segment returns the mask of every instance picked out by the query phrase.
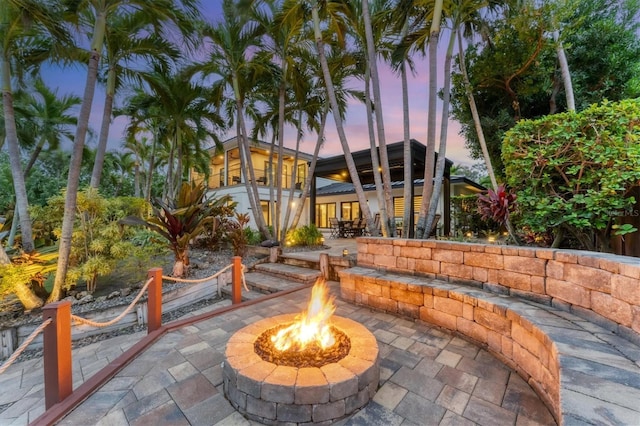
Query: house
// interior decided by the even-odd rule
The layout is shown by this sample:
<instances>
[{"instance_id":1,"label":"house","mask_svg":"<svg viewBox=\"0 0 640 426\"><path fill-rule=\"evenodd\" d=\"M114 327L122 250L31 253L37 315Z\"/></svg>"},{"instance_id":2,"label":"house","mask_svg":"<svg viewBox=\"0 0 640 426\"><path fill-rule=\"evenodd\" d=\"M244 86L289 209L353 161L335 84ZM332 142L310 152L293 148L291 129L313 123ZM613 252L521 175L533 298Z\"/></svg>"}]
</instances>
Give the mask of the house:
<instances>
[{"instance_id":1,"label":"house","mask_svg":"<svg viewBox=\"0 0 640 426\"><path fill-rule=\"evenodd\" d=\"M311 203L315 208L311 210L311 222L322 228L329 227L329 218L334 217L351 220L360 216L360 210L353 185L350 180L344 156L339 155L318 161L314 174L316 178L322 178L333 183L312 190ZM409 142L412 168L412 202L407 203L404 199L404 142L399 142L387 145L387 153L392 184L392 194L394 206L393 216L399 225L404 215L405 209L410 209L411 224L415 226L422 201L422 192L424 181L426 146L413 139ZM440 216L440 220L437 226L439 235L449 235L453 225L450 212L450 197L481 192L486 188L462 176L450 176L451 161L447 159L445 163L445 171L442 192L437 211ZM352 153L355 164L360 173L360 179L367 197L370 210L375 214L379 209L373 176L370 148Z\"/></svg>"},{"instance_id":2,"label":"house","mask_svg":"<svg viewBox=\"0 0 640 426\"><path fill-rule=\"evenodd\" d=\"M318 159L311 184L310 194L299 225L315 224L319 228L329 228L329 217L355 219L361 215L353 184L350 180L344 154L322 159ZM410 140L413 183L412 190L413 203L405 203L403 194L404 180L404 142L399 142L387 145L394 204L393 217L403 218L405 208L411 209L414 224L422 201L426 147L416 140ZM223 142L223 152L217 155L211 154L210 172L207 184L211 192L219 196L228 194L238 203L237 212L249 212L251 208L248 199L244 182L250 176L241 167L237 139L233 138ZM265 142L257 141L251 145L251 154L260 196L262 213L268 225L272 225L270 193L270 185L277 162L277 152L270 158L271 145ZM483 187L464 177L450 175L451 160L446 160L444 183L438 210L441 218L438 227L440 235L449 235L452 225L449 205L451 196L481 192ZM308 175L311 155L300 152L298 160L294 162L295 151L285 148L283 158L283 175L285 187L290 188L293 168L296 169L294 199L288 200L288 191L283 191L283 203L296 203L300 196L302 187ZM379 210L373 177L370 149L351 153L357 168L373 215ZM204 175L193 173L193 179L204 179ZM255 229L253 218L249 225Z\"/></svg>"},{"instance_id":3,"label":"house","mask_svg":"<svg viewBox=\"0 0 640 426\"><path fill-rule=\"evenodd\" d=\"M209 194L217 196L230 195L234 201L238 203L236 210L240 212L250 212L251 208L245 186L245 181L250 179L250 174L242 168L237 138L234 137L223 142L222 153L217 153L213 147L210 151L210 171L207 183ZM268 226L273 225L271 203L270 189L275 181L274 176L277 169L278 157L277 146L271 156L271 144L261 141L252 141L250 152L260 200L261 209ZM284 188L290 188L292 183L294 184L294 198L289 201L289 191L283 191L283 203L295 203L300 196L302 187L308 175L309 165L312 156L304 153L299 153L296 162L295 155L295 150L284 148L282 157L283 165L283 173L282 177ZM205 175L192 171L191 178L196 181L201 181L205 179ZM302 217L301 225L308 224L309 214L305 208ZM249 227L256 228L255 222L252 217Z\"/></svg>"}]
</instances>

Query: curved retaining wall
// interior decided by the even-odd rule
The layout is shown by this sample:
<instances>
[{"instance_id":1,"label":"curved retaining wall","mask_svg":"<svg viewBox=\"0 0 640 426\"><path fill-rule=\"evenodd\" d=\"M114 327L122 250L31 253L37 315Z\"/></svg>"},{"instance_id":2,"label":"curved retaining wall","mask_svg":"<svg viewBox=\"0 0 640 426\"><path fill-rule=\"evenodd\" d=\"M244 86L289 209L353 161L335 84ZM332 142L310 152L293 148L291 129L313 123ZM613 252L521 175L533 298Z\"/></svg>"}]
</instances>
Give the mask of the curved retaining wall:
<instances>
[{"instance_id":1,"label":"curved retaining wall","mask_svg":"<svg viewBox=\"0 0 640 426\"><path fill-rule=\"evenodd\" d=\"M376 268L403 274L416 275L479 286L496 293L507 294L566 310L595 323L640 345L640 259L631 257L581 251L508 246L428 240L412 240L365 237L358 239L357 266Z\"/></svg>"}]
</instances>

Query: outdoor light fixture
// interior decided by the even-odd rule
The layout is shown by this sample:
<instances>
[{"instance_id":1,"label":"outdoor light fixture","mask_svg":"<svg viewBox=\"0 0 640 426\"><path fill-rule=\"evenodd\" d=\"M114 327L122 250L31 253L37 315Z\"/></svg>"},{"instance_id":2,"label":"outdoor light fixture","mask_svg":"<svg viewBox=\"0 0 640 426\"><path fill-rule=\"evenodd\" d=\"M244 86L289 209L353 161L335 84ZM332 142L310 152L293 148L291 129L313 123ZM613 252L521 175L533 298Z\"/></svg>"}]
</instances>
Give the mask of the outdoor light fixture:
<instances>
[{"instance_id":1,"label":"outdoor light fixture","mask_svg":"<svg viewBox=\"0 0 640 426\"><path fill-rule=\"evenodd\" d=\"M344 256L348 256L349 254L348 250L347 249L343 249L342 254Z\"/></svg>"}]
</instances>

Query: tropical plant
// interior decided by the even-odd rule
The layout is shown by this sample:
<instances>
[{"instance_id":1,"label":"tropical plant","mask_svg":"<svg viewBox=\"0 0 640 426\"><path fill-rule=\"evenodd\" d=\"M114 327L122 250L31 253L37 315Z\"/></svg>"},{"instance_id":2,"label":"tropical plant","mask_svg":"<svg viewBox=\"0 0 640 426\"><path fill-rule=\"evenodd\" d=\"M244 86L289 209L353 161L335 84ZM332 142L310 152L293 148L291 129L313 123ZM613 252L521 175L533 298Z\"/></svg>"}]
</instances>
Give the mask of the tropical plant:
<instances>
[{"instance_id":1,"label":"tropical plant","mask_svg":"<svg viewBox=\"0 0 640 426\"><path fill-rule=\"evenodd\" d=\"M20 149L13 100L12 74L19 75L26 71L28 67L34 67L47 58L47 52L52 55L69 40L62 24L63 21L59 4L49 1L19 0L7 0L0 8L0 71L3 106L4 129L10 161L17 210L21 226L22 240L22 249L28 253L34 250L30 217L28 210L28 201L24 173L21 162Z\"/></svg>"},{"instance_id":2,"label":"tropical plant","mask_svg":"<svg viewBox=\"0 0 640 426\"><path fill-rule=\"evenodd\" d=\"M323 236L321 232L317 228L315 225L311 224L312 225L307 225L294 229L290 230L287 234L287 245L292 246L316 246L321 244Z\"/></svg>"},{"instance_id":3,"label":"tropical plant","mask_svg":"<svg viewBox=\"0 0 640 426\"><path fill-rule=\"evenodd\" d=\"M86 80L83 100L78 117L78 123L75 134L67 184L67 188L59 247L58 265L53 289L48 301L57 301L60 297L66 278L72 242L73 226L76 208L82 159L98 73L100 59L103 51L105 36L110 15L119 10L142 10L153 23L159 26L170 21L180 30L184 30L183 35L193 28L199 14L194 0L157 0L153 1L143 0L84 0L82 1L66 1L68 15L78 20L84 33L91 38Z\"/></svg>"},{"instance_id":4,"label":"tropical plant","mask_svg":"<svg viewBox=\"0 0 640 426\"><path fill-rule=\"evenodd\" d=\"M486 221L491 220L500 224L505 224L508 220L510 214L514 212L517 206L516 203L516 195L506 189L502 183L496 190L489 189L486 194L480 194L477 199L478 211L481 215L482 219Z\"/></svg>"},{"instance_id":5,"label":"tropical plant","mask_svg":"<svg viewBox=\"0 0 640 426\"><path fill-rule=\"evenodd\" d=\"M135 80L140 70L127 65L133 63L157 61L166 66L169 60L178 56L177 48L171 43L160 36L153 27L146 11L138 10L133 13L115 12L109 17L110 21L105 34L105 52L103 59L105 65L106 81L106 89L101 129L92 173L91 186L95 188L99 187L112 117L114 99L124 80Z\"/></svg>"},{"instance_id":6,"label":"tropical plant","mask_svg":"<svg viewBox=\"0 0 640 426\"><path fill-rule=\"evenodd\" d=\"M30 254L22 253L12 258L10 263L4 263L0 261L0 296L11 294L15 295L23 306L25 310L31 310L42 306L47 295L44 285L45 281L49 275L55 271L55 267L57 255L55 248L38 252L34 252Z\"/></svg>"},{"instance_id":7,"label":"tropical plant","mask_svg":"<svg viewBox=\"0 0 640 426\"><path fill-rule=\"evenodd\" d=\"M235 220L231 220L227 222L225 238L231 245L234 256L245 256L246 248L249 243L249 235L246 225L249 223L250 219L249 215L245 213L235 213Z\"/></svg>"},{"instance_id":8,"label":"tropical plant","mask_svg":"<svg viewBox=\"0 0 640 426\"><path fill-rule=\"evenodd\" d=\"M206 198L207 188L201 183L197 184L184 182L181 186L176 198L166 202L155 198L151 217L146 220L138 216L129 216L121 220L120 224L144 226L155 232L165 239L174 255L175 259L172 275L178 277L184 276L189 265L189 257L188 253L190 242L204 233L207 226L217 219L213 214L214 210L231 202L231 198L228 195L216 198Z\"/></svg>"},{"instance_id":9,"label":"tropical plant","mask_svg":"<svg viewBox=\"0 0 640 426\"><path fill-rule=\"evenodd\" d=\"M595 105L579 113L564 113L533 120L524 120L507 132L504 140L503 153L509 185L516 191L521 209L520 224L530 227L535 232L554 229L556 238L554 246L560 245L564 231L580 241L583 249L607 251L612 225L616 224L617 213L631 208L636 201L631 195L631 190L640 184L640 146L637 142L640 138L640 98L613 103L605 102L600 105ZM594 244L596 234L600 245Z\"/></svg>"}]
</instances>

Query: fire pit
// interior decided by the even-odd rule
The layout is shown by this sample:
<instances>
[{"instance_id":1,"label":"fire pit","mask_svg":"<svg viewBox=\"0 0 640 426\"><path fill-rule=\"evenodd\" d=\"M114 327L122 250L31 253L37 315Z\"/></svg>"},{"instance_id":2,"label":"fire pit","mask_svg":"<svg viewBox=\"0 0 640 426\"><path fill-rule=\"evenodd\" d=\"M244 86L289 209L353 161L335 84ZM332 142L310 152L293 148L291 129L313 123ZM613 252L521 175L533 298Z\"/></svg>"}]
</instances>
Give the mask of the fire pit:
<instances>
[{"instance_id":1,"label":"fire pit","mask_svg":"<svg viewBox=\"0 0 640 426\"><path fill-rule=\"evenodd\" d=\"M379 380L378 347L374 336L362 325L349 319L332 315L335 310L332 299L328 297L328 290L323 281L318 281L314 286L310 303L306 311L300 314L290 314L275 316L259 321L240 330L231 337L227 345L224 367L224 393L237 410L248 418L266 424L331 422L347 416L367 404L376 392Z\"/></svg>"}]
</instances>

